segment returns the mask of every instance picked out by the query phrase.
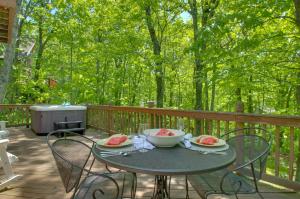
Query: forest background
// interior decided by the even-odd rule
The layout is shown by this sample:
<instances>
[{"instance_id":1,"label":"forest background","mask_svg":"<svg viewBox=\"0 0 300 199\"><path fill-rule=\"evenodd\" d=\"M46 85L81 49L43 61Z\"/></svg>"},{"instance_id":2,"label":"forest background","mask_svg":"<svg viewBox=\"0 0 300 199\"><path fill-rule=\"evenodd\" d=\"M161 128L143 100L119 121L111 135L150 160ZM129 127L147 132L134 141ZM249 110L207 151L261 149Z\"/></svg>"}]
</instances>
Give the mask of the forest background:
<instances>
[{"instance_id":1,"label":"forest background","mask_svg":"<svg viewBox=\"0 0 300 199\"><path fill-rule=\"evenodd\" d=\"M298 27L300 23L299 0L290 1L238 0L234 1L228 0L146 0L142 1L128 0L17 0L18 12L12 45L0 45L0 68L1 72L0 101L4 103L36 103L107 104L135 106L150 101L156 101L158 107L168 107L214 111L235 111L238 106L244 106L244 111L250 113L263 113L299 115L300 95L300 36Z\"/></svg>"}]
</instances>

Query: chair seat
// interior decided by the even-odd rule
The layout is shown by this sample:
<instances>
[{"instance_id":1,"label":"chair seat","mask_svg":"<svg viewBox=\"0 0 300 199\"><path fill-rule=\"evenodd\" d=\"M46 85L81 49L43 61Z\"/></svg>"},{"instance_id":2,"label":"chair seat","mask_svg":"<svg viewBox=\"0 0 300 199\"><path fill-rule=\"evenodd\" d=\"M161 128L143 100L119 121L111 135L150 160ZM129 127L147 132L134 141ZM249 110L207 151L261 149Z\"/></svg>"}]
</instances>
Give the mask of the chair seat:
<instances>
[{"instance_id":1,"label":"chair seat","mask_svg":"<svg viewBox=\"0 0 300 199\"><path fill-rule=\"evenodd\" d=\"M236 193L234 192L243 193L253 193L256 191L255 190L245 177L241 176L238 175L232 172L229 173L226 177L223 183L222 187L223 191L221 190L220 186L223 176L229 171L226 169L222 169L224 170L219 170L214 172L202 174L200 175L192 175L188 176L188 179L193 186L200 195L204 198L211 194L228 194L230 195Z\"/></svg>"},{"instance_id":2,"label":"chair seat","mask_svg":"<svg viewBox=\"0 0 300 199\"><path fill-rule=\"evenodd\" d=\"M122 172L124 173L118 173L108 174L108 176L112 178L116 181L119 186L119 194L117 197L117 188L115 184L114 184L112 180L96 175L92 175L88 177L83 181L78 190L74 198L75 199L93 199L93 193L96 191L95 195L97 199L113 199L120 198L120 196L127 198L131 198L131 192L133 184L134 176L132 175L134 174Z\"/></svg>"}]
</instances>

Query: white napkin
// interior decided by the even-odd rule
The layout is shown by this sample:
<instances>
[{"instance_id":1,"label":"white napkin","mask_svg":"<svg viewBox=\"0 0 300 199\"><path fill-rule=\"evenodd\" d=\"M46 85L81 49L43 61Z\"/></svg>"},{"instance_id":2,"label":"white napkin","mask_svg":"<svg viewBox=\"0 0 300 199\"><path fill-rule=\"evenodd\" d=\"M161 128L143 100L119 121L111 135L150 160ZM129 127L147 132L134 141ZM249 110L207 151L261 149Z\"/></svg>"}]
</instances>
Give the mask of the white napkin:
<instances>
[{"instance_id":1,"label":"white napkin","mask_svg":"<svg viewBox=\"0 0 300 199\"><path fill-rule=\"evenodd\" d=\"M186 148L191 148L192 146L189 140L191 137L192 139L192 135L193 134L189 133L184 135L184 139L183 142Z\"/></svg>"},{"instance_id":2,"label":"white napkin","mask_svg":"<svg viewBox=\"0 0 300 199\"><path fill-rule=\"evenodd\" d=\"M145 136L134 136L132 140L133 144L135 149L146 149L151 150L155 148L155 146L151 144L151 143L147 141Z\"/></svg>"},{"instance_id":3,"label":"white napkin","mask_svg":"<svg viewBox=\"0 0 300 199\"><path fill-rule=\"evenodd\" d=\"M186 134L184 135L184 139L188 140L193 137L191 133Z\"/></svg>"}]
</instances>

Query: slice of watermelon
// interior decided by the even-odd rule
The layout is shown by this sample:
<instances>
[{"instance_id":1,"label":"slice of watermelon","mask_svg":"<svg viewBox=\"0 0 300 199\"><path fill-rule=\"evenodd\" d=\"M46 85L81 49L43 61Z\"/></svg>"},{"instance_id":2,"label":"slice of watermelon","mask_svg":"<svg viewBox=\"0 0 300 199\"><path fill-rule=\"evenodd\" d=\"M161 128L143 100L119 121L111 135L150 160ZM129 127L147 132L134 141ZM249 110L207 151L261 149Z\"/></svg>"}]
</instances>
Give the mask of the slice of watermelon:
<instances>
[{"instance_id":1,"label":"slice of watermelon","mask_svg":"<svg viewBox=\"0 0 300 199\"><path fill-rule=\"evenodd\" d=\"M124 142L128 139L127 136L119 136L117 137L113 137L108 140L106 144L109 145L119 145Z\"/></svg>"},{"instance_id":2,"label":"slice of watermelon","mask_svg":"<svg viewBox=\"0 0 300 199\"><path fill-rule=\"evenodd\" d=\"M159 130L156 134L156 136L176 136L174 135L176 134L171 131L167 129L162 128L162 129Z\"/></svg>"},{"instance_id":3,"label":"slice of watermelon","mask_svg":"<svg viewBox=\"0 0 300 199\"><path fill-rule=\"evenodd\" d=\"M197 143L207 145L213 145L218 142L218 139L214 137L205 137L203 138L198 138L196 141Z\"/></svg>"}]
</instances>

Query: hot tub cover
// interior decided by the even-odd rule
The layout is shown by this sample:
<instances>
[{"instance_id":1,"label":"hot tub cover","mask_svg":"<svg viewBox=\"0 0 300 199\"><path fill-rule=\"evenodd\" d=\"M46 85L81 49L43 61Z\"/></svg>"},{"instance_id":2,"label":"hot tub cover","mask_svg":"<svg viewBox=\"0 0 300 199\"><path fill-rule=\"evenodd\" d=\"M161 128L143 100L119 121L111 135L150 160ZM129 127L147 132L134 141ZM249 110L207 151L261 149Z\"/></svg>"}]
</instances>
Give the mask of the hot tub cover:
<instances>
[{"instance_id":1,"label":"hot tub cover","mask_svg":"<svg viewBox=\"0 0 300 199\"><path fill-rule=\"evenodd\" d=\"M56 111L73 110L85 110L87 109L86 106L76 105L32 105L34 106L30 106L30 110L39 111Z\"/></svg>"}]
</instances>

